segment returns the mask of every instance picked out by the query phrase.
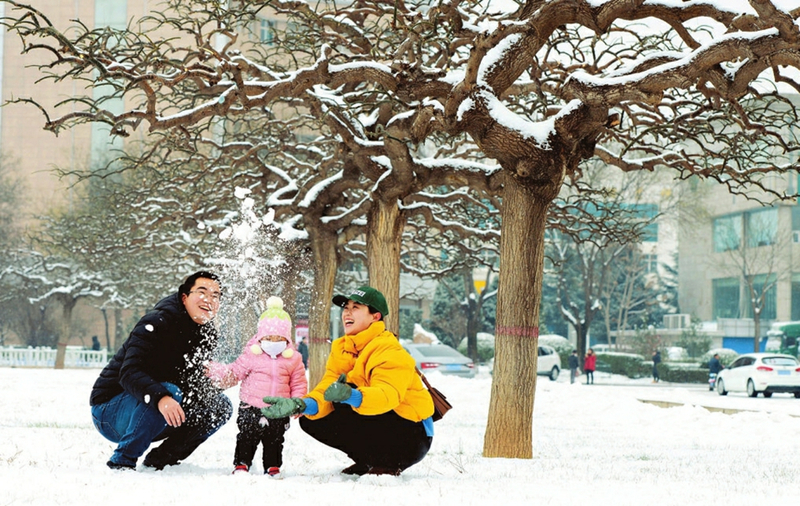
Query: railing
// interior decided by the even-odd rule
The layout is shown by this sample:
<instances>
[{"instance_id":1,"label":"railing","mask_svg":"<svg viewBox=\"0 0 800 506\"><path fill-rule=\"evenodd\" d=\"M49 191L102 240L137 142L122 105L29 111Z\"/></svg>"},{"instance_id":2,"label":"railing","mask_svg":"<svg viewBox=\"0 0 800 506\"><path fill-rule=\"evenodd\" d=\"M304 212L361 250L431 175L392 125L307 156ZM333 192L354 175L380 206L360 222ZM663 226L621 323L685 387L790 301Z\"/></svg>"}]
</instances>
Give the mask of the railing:
<instances>
[{"instance_id":1,"label":"railing","mask_svg":"<svg viewBox=\"0 0 800 506\"><path fill-rule=\"evenodd\" d=\"M55 363L57 350L53 348L38 347L34 348L0 347L0 366L13 367L54 367ZM83 367L94 368L103 368L107 363L109 358L107 349L97 351L85 349L81 347L74 347L68 346L65 355L65 368L79 368Z\"/></svg>"}]
</instances>

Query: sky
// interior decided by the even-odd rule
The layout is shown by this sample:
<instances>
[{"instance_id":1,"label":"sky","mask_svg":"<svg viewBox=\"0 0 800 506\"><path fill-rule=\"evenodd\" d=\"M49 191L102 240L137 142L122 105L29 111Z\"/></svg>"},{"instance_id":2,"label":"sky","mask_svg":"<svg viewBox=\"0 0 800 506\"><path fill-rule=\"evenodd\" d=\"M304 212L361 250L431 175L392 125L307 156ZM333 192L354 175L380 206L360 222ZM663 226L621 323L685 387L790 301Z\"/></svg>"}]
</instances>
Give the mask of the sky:
<instances>
[{"instance_id":1,"label":"sky","mask_svg":"<svg viewBox=\"0 0 800 506\"><path fill-rule=\"evenodd\" d=\"M797 505L799 496L800 400L786 394L775 394L770 400L732 393L722 398L701 385L652 384L649 379L633 380L596 372L595 385L570 384L565 374L555 382L541 376L536 386L533 459L489 459L481 456L492 378L484 368L472 380L430 373L430 382L445 393L455 407L436 425L433 445L427 457L398 477L380 476L349 477L338 472L351 463L344 455L313 440L294 423L286 435L282 481L273 480L260 473L260 449L251 474L231 474L236 431L234 418L179 466L163 470L111 471L105 464L115 445L101 437L91 424L87 397L100 369L68 369L0 368L0 471L0 506L34 505L303 504L326 505L483 505L488 504L519 505L742 505L746 504ZM704 406L747 410L733 415L709 411ZM643 400L679 403L678 407L662 408ZM236 402L238 393L235 387L225 392Z\"/></svg>"}]
</instances>

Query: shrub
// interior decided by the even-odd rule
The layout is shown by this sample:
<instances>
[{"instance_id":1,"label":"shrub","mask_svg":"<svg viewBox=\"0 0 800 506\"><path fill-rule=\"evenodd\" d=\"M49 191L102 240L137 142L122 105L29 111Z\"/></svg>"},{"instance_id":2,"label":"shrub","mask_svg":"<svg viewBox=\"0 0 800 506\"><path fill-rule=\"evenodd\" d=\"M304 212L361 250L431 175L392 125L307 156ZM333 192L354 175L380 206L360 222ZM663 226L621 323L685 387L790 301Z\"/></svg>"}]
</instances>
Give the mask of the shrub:
<instances>
[{"instance_id":1,"label":"shrub","mask_svg":"<svg viewBox=\"0 0 800 506\"><path fill-rule=\"evenodd\" d=\"M670 382L681 383L708 383L708 367L703 368L700 364L687 364L665 363L662 362L659 366L659 373L662 380Z\"/></svg>"},{"instance_id":2,"label":"shrub","mask_svg":"<svg viewBox=\"0 0 800 506\"><path fill-rule=\"evenodd\" d=\"M652 371L652 362L644 360L641 355L630 353L605 352L601 353L597 353L597 370L626 376L630 378L639 378L649 376Z\"/></svg>"},{"instance_id":3,"label":"shrub","mask_svg":"<svg viewBox=\"0 0 800 506\"><path fill-rule=\"evenodd\" d=\"M478 332L477 335L477 343L478 361L481 363L488 363L488 361L494 357L494 336L488 333ZM468 356L467 349L467 339L465 336L459 344L457 350L466 356Z\"/></svg>"}]
</instances>

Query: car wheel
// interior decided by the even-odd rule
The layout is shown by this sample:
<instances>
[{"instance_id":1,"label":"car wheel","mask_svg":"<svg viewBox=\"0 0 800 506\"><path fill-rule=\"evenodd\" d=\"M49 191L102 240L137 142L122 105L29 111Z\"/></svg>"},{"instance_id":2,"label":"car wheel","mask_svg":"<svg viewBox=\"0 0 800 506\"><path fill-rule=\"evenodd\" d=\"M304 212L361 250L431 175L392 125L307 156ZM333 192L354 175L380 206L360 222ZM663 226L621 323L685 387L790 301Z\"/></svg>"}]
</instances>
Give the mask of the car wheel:
<instances>
[{"instance_id":1,"label":"car wheel","mask_svg":"<svg viewBox=\"0 0 800 506\"><path fill-rule=\"evenodd\" d=\"M800 392L794 392L794 397L796 398L800 398Z\"/></svg>"},{"instance_id":2,"label":"car wheel","mask_svg":"<svg viewBox=\"0 0 800 506\"><path fill-rule=\"evenodd\" d=\"M558 377L560 372L558 367L554 366L551 371L549 377L551 381L556 381Z\"/></svg>"},{"instance_id":3,"label":"car wheel","mask_svg":"<svg viewBox=\"0 0 800 506\"><path fill-rule=\"evenodd\" d=\"M766 391L762 393L765 398L770 398L772 396L772 392Z\"/></svg>"},{"instance_id":4,"label":"car wheel","mask_svg":"<svg viewBox=\"0 0 800 506\"><path fill-rule=\"evenodd\" d=\"M754 383L752 379L749 379L747 383L747 392L748 396L753 397L757 397L758 393L755 388L755 387Z\"/></svg>"},{"instance_id":5,"label":"car wheel","mask_svg":"<svg viewBox=\"0 0 800 506\"><path fill-rule=\"evenodd\" d=\"M728 394L729 393L725 390L724 381L721 379L717 379L716 382L716 386L717 392L720 396L724 396Z\"/></svg>"}]
</instances>

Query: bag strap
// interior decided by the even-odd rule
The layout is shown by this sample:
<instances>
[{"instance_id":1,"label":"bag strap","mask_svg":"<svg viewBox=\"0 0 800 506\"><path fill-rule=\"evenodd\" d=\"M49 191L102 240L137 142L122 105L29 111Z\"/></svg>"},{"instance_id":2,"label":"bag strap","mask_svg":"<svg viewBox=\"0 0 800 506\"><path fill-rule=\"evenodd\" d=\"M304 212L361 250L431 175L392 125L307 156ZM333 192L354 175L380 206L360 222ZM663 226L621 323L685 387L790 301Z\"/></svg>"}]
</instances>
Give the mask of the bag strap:
<instances>
[{"instance_id":1,"label":"bag strap","mask_svg":"<svg viewBox=\"0 0 800 506\"><path fill-rule=\"evenodd\" d=\"M418 374L428 390L430 390L431 386L426 377L419 369L418 367L414 367L417 373Z\"/></svg>"}]
</instances>

